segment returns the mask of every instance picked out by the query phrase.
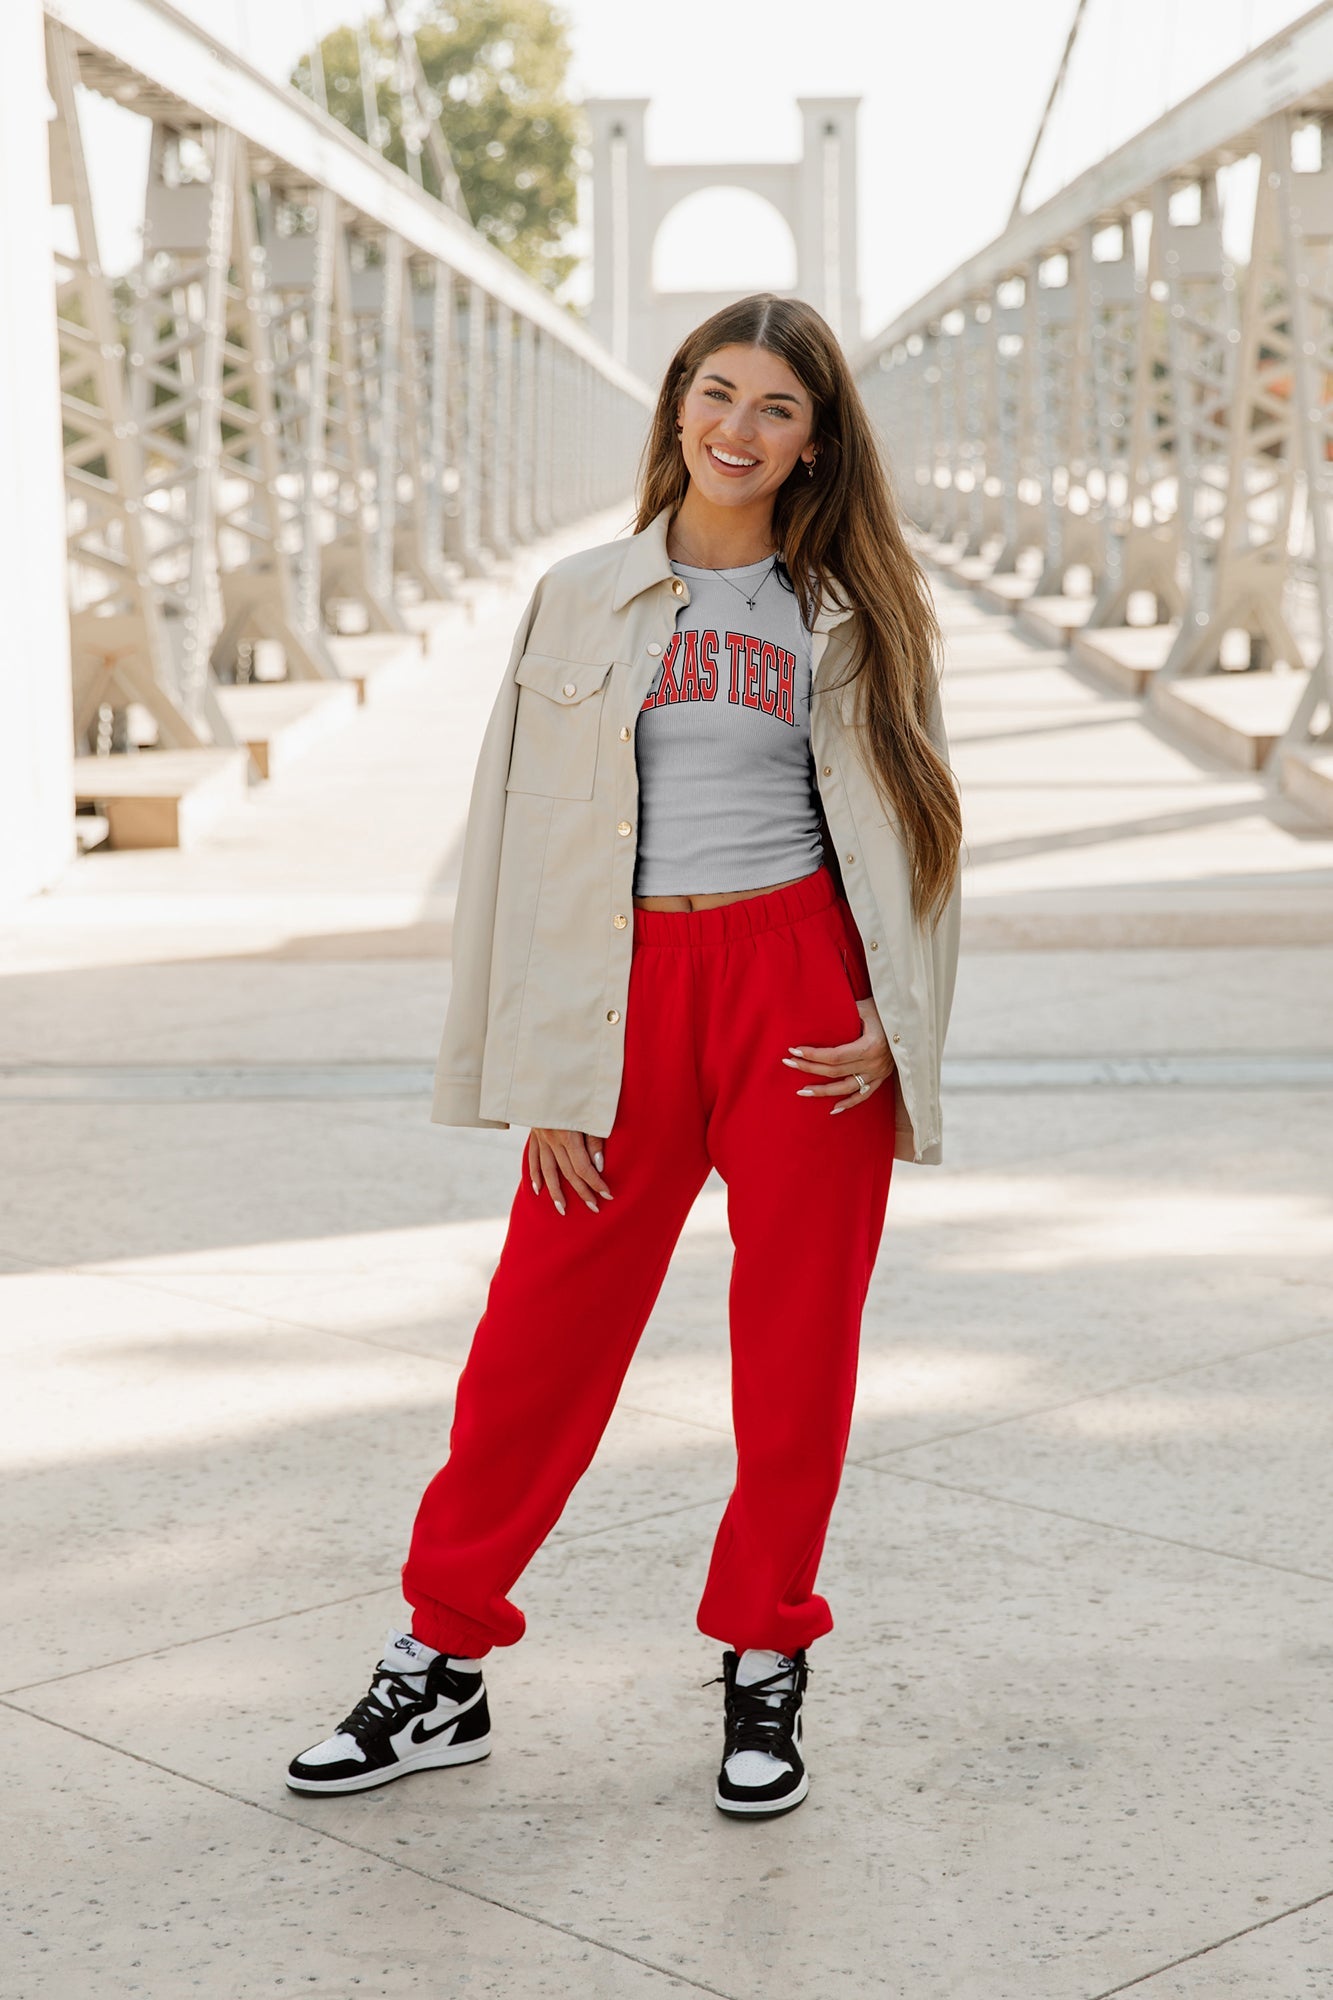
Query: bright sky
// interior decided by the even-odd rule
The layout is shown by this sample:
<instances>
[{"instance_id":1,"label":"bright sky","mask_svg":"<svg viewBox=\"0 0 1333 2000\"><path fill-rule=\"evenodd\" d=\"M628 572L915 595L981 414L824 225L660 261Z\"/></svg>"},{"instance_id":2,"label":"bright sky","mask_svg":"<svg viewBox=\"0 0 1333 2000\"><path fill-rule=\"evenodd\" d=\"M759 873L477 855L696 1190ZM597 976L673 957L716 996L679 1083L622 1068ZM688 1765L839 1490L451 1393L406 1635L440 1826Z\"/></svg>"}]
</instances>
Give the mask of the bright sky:
<instances>
[{"instance_id":1,"label":"bright sky","mask_svg":"<svg viewBox=\"0 0 1333 2000\"><path fill-rule=\"evenodd\" d=\"M819 0L763 0L673 0L669 10L624 0L564 0L575 54L573 80L578 94L649 97L649 159L717 162L795 157L798 145L797 95L860 94L860 241L863 330L870 334L1004 226L1068 31L1075 0ZM1038 197L1307 8L1290 0L1091 0L1068 94L1032 184ZM784 282L784 226L754 198L718 191L690 229L664 229L659 245L658 281L688 288ZM315 35L358 17L360 0L176 0L176 4L271 75L285 77ZM141 120L97 102L87 120L104 262L115 271L135 260L144 159Z\"/></svg>"}]
</instances>

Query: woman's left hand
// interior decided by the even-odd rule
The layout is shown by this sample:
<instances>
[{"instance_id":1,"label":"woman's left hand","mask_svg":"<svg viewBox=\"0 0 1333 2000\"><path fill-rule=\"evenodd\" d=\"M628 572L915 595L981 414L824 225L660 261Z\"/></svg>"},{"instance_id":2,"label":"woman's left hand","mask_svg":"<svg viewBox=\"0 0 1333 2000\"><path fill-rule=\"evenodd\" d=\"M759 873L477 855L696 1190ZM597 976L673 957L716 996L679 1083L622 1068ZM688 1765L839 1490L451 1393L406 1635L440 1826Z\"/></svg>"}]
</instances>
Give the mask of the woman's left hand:
<instances>
[{"instance_id":1,"label":"woman's left hand","mask_svg":"<svg viewBox=\"0 0 1333 2000\"><path fill-rule=\"evenodd\" d=\"M873 999L868 997L856 1002L865 1030L859 1039L845 1044L823 1048L807 1045L790 1050L782 1059L786 1065L803 1071L819 1081L802 1086L797 1095L834 1096L843 1100L833 1106L832 1116L867 1100L895 1070L888 1041ZM869 1087L863 1091L856 1080L858 1073Z\"/></svg>"}]
</instances>

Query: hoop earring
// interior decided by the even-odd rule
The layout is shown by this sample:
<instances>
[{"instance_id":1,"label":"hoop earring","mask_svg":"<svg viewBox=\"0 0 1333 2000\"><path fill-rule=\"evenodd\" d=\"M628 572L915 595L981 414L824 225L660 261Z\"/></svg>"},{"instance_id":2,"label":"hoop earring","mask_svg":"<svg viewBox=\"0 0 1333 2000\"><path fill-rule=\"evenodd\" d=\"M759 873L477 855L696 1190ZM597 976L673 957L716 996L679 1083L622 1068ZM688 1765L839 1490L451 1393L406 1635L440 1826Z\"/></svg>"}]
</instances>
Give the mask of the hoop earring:
<instances>
[{"instance_id":1,"label":"hoop earring","mask_svg":"<svg viewBox=\"0 0 1333 2000\"><path fill-rule=\"evenodd\" d=\"M813 457L810 461L806 461L806 470L808 478L814 478L816 461Z\"/></svg>"}]
</instances>

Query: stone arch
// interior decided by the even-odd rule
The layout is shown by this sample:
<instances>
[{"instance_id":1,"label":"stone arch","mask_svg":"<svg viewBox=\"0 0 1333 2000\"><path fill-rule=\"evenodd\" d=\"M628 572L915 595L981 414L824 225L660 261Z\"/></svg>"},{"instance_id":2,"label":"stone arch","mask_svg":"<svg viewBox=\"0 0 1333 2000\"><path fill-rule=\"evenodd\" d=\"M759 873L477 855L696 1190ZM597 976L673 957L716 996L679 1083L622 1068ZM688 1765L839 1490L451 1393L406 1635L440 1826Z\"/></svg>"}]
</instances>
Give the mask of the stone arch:
<instances>
[{"instance_id":1,"label":"stone arch","mask_svg":"<svg viewBox=\"0 0 1333 2000\"><path fill-rule=\"evenodd\" d=\"M650 250L650 272L653 291L658 296L686 291L714 290L731 282L740 292L760 291L795 292L798 280L797 238L788 218L773 201L750 187L721 181L683 195L660 219ZM691 283L671 282L672 268L677 260L677 241L688 236L694 216L707 204L715 212L718 197L726 197L726 214L721 233L724 240L716 246L719 256L710 259L706 245L703 258L689 257L694 273ZM708 267L722 260L715 276Z\"/></svg>"}]
</instances>

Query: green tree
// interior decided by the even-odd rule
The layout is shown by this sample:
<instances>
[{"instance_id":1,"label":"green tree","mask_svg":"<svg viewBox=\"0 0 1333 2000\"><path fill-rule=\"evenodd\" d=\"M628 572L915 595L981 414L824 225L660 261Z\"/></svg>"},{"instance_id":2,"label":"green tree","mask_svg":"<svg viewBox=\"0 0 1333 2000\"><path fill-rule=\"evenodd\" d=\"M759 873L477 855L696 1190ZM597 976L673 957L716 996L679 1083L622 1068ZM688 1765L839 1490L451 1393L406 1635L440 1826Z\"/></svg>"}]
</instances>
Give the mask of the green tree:
<instances>
[{"instance_id":1,"label":"green tree","mask_svg":"<svg viewBox=\"0 0 1333 2000\"><path fill-rule=\"evenodd\" d=\"M582 135L581 113L566 92L570 52L566 22L549 0L426 0L413 15L418 57L474 226L531 276L555 292L578 261L562 248L576 214L576 151ZM325 36L321 44L329 111L361 138L367 137L359 42L355 27L342 27ZM370 67L384 155L406 168L398 54L387 24L379 17L369 23ZM421 153L422 179L429 192L439 193L430 158ZM304 61L293 74L292 83L309 93L310 71Z\"/></svg>"}]
</instances>

